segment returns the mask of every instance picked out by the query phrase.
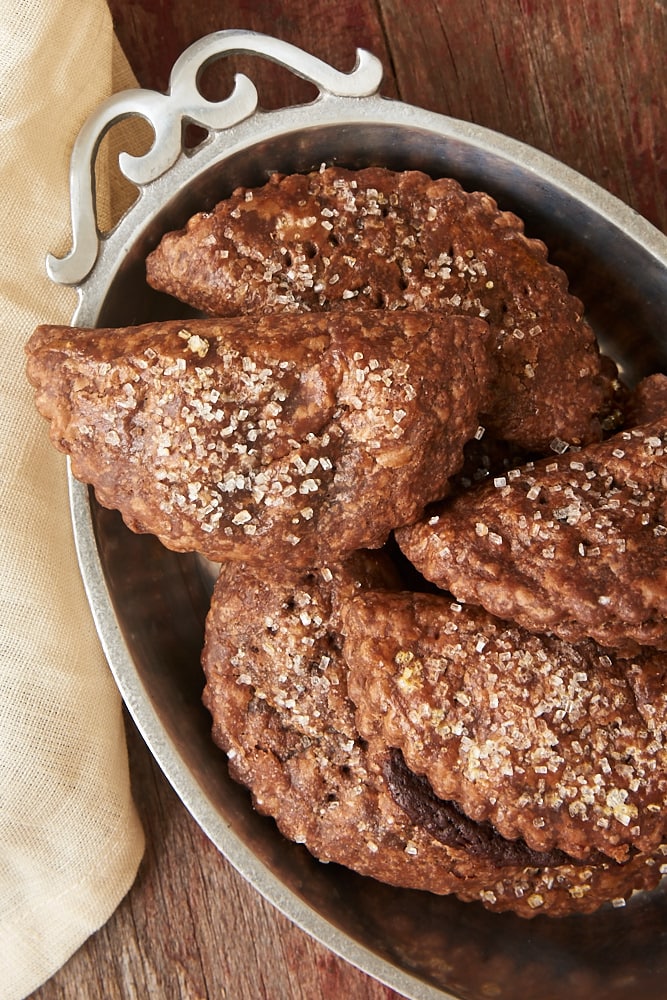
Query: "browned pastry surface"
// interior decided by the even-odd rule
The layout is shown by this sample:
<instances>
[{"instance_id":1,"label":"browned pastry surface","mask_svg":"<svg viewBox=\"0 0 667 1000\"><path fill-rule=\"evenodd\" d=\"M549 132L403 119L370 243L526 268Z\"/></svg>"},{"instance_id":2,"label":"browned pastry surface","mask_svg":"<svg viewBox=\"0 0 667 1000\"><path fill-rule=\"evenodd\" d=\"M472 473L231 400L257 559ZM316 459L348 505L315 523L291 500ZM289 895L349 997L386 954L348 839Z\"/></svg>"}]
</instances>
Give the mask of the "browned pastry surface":
<instances>
[{"instance_id":1,"label":"browned pastry surface","mask_svg":"<svg viewBox=\"0 0 667 1000\"><path fill-rule=\"evenodd\" d=\"M656 687L665 674L661 655L649 652L630 661L614 660L589 641L573 646L550 635L536 636L473 608L466 608L441 595L405 594L363 593L343 609L344 653L350 670L349 687L361 735L374 736L379 726L386 745L400 749L410 770L426 775L437 797L454 800L471 819L491 822L506 839L521 837L535 850L561 849L573 857L587 858L596 850L622 861L631 849L653 851L664 836L667 781L664 704L651 718L635 694Z\"/></svg>"},{"instance_id":2,"label":"browned pastry surface","mask_svg":"<svg viewBox=\"0 0 667 1000\"><path fill-rule=\"evenodd\" d=\"M578 864L554 855L550 859L564 862L550 866L519 842L508 844L491 828L481 830L463 816L459 825L441 817L451 813L450 803L439 803L413 787L409 808L395 788L395 772L385 743L360 738L347 689L347 667L341 655L340 612L349 599L371 586L396 586L391 570L371 554L358 553L344 566L303 574L291 583L276 583L239 564L223 564L208 618L202 663L207 677L204 700L212 715L214 740L227 753L232 777L249 787L257 810L274 818L284 835L304 845L319 859L336 862L389 883L480 901L490 909L514 911L526 917L592 911L608 900L622 901L633 889L654 887L660 877L661 851L650 857L637 854L624 866L598 857L595 864Z\"/></svg>"},{"instance_id":3,"label":"browned pastry surface","mask_svg":"<svg viewBox=\"0 0 667 1000\"><path fill-rule=\"evenodd\" d=\"M148 282L208 313L221 315L311 310L416 309L483 317L495 332L499 363L492 385L492 403L483 420L493 435L524 447L546 450L553 439L579 443L599 437L599 416L610 400L609 377L602 370L594 335L583 317L581 304L568 293L564 272L548 263L545 244L525 236L522 222L513 214L500 211L491 197L483 193L467 193L453 179L434 180L418 171L395 172L374 166L355 172L333 167L306 175L273 176L263 188L238 190L211 211L195 215L184 230L166 234L147 262Z\"/></svg>"},{"instance_id":4,"label":"browned pastry surface","mask_svg":"<svg viewBox=\"0 0 667 1000\"><path fill-rule=\"evenodd\" d=\"M628 395L623 404L625 426L631 427L664 419L667 412L667 375L660 373L656 373L642 379Z\"/></svg>"},{"instance_id":5,"label":"browned pastry surface","mask_svg":"<svg viewBox=\"0 0 667 1000\"><path fill-rule=\"evenodd\" d=\"M481 605L493 614L537 631L550 630L572 642L591 636L604 645L631 653L643 644L667 650L667 410L660 421L621 432L606 441L512 470L431 510L416 525L399 530L396 537L405 555L425 577L460 600Z\"/></svg>"},{"instance_id":6,"label":"browned pastry surface","mask_svg":"<svg viewBox=\"0 0 667 1000\"><path fill-rule=\"evenodd\" d=\"M275 818L284 835L307 846L318 859L342 863L370 875L401 884L403 880L430 884L433 867L422 851L431 839L414 827L386 791L379 768L356 729L353 707L349 701L337 619L340 601L363 585L382 585L385 574L381 567L365 564L359 553L348 566L304 574L290 583L277 584L238 564L223 564L209 612L202 662L207 681L203 700L213 716L213 739L227 752L232 776L251 788L256 809ZM448 850L442 844L435 850L445 861L441 880L434 880L433 890L450 891L458 879L450 870Z\"/></svg>"},{"instance_id":7,"label":"browned pastry surface","mask_svg":"<svg viewBox=\"0 0 667 1000\"><path fill-rule=\"evenodd\" d=\"M381 311L370 314L336 314L164 322L120 330L75 330L65 327L40 327L28 344L28 374L37 389L37 406L51 422L52 442L71 456L74 476L93 485L100 503L120 510L131 529L155 533L168 548L199 552L216 561L226 558L269 561L273 567L306 567L355 549L382 545L392 527L415 520L426 503L442 495L449 475L462 463L462 446L475 430L488 378L488 325L479 319Z\"/></svg>"}]
</instances>

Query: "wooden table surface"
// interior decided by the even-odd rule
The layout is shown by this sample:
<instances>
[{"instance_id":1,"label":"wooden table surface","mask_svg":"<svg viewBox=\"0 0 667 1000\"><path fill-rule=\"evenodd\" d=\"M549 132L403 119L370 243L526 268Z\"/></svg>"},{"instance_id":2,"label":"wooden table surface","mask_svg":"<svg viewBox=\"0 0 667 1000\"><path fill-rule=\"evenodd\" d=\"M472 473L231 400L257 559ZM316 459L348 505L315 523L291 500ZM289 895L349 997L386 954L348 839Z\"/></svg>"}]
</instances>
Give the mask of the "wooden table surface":
<instances>
[{"instance_id":1,"label":"wooden table surface","mask_svg":"<svg viewBox=\"0 0 667 1000\"><path fill-rule=\"evenodd\" d=\"M344 71L353 68L357 46L373 51L385 65L384 95L490 127L549 152L623 199L663 231L667 231L667 1L659 0L405 0L109 0L117 33L141 85L164 90L173 61L188 44L210 31L232 27L264 31L301 46ZM388 1000L398 995L340 960L288 922L230 867L195 824L156 766L131 721L127 725L133 789L147 836L147 850L134 886L110 920L34 996L35 1000L170 998L226 1000ZM236 59L216 65L205 81L207 97L225 96L233 70L246 68L257 84L264 107L285 106L309 98L310 86L269 63Z\"/></svg>"}]
</instances>

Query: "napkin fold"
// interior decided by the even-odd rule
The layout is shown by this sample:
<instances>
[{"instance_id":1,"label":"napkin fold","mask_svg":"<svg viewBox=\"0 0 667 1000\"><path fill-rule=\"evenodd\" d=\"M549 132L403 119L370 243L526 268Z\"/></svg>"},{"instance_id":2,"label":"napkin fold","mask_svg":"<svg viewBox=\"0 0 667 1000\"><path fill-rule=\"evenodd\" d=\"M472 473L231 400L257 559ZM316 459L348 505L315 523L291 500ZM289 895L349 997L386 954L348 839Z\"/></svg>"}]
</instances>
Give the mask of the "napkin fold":
<instances>
[{"instance_id":1,"label":"napkin fold","mask_svg":"<svg viewBox=\"0 0 667 1000\"><path fill-rule=\"evenodd\" d=\"M52 284L44 273L46 252L65 253L71 243L68 176L71 145L86 116L111 92L135 84L114 37L110 15L104 0L0 0L0 513L0 997L9 1000L24 997L54 973L93 931L107 920L133 882L144 847L143 834L131 798L121 702L98 641L81 582L71 533L64 459L49 445L46 422L37 415L25 376L24 342L38 323L69 323L76 304L75 291ZM104 163L98 175L104 184Z\"/></svg>"}]
</instances>

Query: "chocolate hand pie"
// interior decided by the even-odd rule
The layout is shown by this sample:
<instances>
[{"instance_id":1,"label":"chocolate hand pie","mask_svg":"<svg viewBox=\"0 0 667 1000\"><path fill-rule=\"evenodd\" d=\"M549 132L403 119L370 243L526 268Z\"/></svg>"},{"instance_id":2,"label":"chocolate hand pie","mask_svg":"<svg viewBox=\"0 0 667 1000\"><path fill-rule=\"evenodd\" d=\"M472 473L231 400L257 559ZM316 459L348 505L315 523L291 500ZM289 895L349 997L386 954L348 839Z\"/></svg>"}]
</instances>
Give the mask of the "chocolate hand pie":
<instances>
[{"instance_id":1,"label":"chocolate hand pie","mask_svg":"<svg viewBox=\"0 0 667 1000\"><path fill-rule=\"evenodd\" d=\"M587 859L596 851L622 862L635 850L652 853L664 840L667 785L667 716L654 702L654 716L648 716L637 693L657 687L665 675L661 655L649 650L631 661L608 657L592 641L571 645L548 634L538 636L440 595L370 592L354 599L343 611L344 653L350 672L348 685L361 735L373 737L379 732L386 745L400 749L410 770L425 775L438 797L455 801L467 816L479 822L490 821L506 839L522 838L535 850L561 849L571 857Z\"/></svg>"},{"instance_id":2,"label":"chocolate hand pie","mask_svg":"<svg viewBox=\"0 0 667 1000\"><path fill-rule=\"evenodd\" d=\"M489 612L535 631L550 630L572 642L592 637L604 645L632 655L643 645L667 650L667 414L660 420L621 432L602 443L519 467L432 509L417 524L397 531L397 539L405 554L424 576L460 600L484 606Z\"/></svg>"},{"instance_id":3,"label":"chocolate hand pie","mask_svg":"<svg viewBox=\"0 0 667 1000\"><path fill-rule=\"evenodd\" d=\"M282 582L235 563L222 566L207 621L203 665L206 677L204 702L211 713L214 741L226 752L232 776L250 789L256 810L274 818L284 835L306 846L317 859L341 864L388 883L479 901L492 910L510 910L529 918L539 913L557 915L594 910L607 900L621 901L635 889L656 885L664 858L659 846L651 855L634 851L624 865L596 852L583 863L559 850L537 851L521 839L507 840L489 823L470 820L453 801L440 801L425 778L410 770L401 754L386 743L364 714L364 734L360 732L349 690L350 674L343 653L343 625L350 603L370 599L390 616L403 598L391 592L398 585L392 570L377 554L357 553L346 564L322 568ZM376 635L366 636L369 647Z\"/></svg>"},{"instance_id":4,"label":"chocolate hand pie","mask_svg":"<svg viewBox=\"0 0 667 1000\"><path fill-rule=\"evenodd\" d=\"M305 175L273 176L264 187L238 190L211 210L194 215L183 230L166 234L146 262L148 283L212 315L365 310L423 310L485 318L493 330L499 366L493 375L489 404L481 422L493 436L530 449L546 449L555 437L577 445L600 436L599 416L609 404L610 384L580 302L569 293L565 273L548 262L545 244L525 236L523 224L515 215L500 210L488 193L467 193L451 178L434 180L419 171L394 172L376 166L356 171L333 167Z\"/></svg>"},{"instance_id":5,"label":"chocolate hand pie","mask_svg":"<svg viewBox=\"0 0 667 1000\"><path fill-rule=\"evenodd\" d=\"M370 314L336 314L164 322L119 330L75 330L65 327L39 327L28 345L28 375L37 388L37 407L50 421L53 444L70 455L74 476L94 486L100 504L119 509L130 528L156 534L167 547L180 551L198 551L215 561L228 558L305 568L359 548L381 546L392 528L416 520L426 504L444 493L448 477L463 463L463 445L476 429L489 378L489 326L479 319L430 314L381 312Z\"/></svg>"}]
</instances>

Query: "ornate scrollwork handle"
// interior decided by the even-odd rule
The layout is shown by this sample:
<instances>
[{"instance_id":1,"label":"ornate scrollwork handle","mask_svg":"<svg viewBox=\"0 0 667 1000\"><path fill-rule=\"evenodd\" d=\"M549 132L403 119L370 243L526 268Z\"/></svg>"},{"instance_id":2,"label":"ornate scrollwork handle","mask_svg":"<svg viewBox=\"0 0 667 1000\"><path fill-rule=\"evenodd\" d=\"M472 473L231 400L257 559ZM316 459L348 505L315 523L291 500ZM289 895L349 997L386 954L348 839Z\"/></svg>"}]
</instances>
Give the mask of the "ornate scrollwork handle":
<instances>
[{"instance_id":1,"label":"ornate scrollwork handle","mask_svg":"<svg viewBox=\"0 0 667 1000\"><path fill-rule=\"evenodd\" d=\"M210 102L203 98L198 87L199 76L207 65L226 55L237 53L260 55L287 68L318 87L321 93L341 97L365 97L376 93L382 78L382 65L376 57L363 50L357 50L357 64L350 73L343 73L295 46L273 37L248 31L228 30L210 34L191 45L174 64L167 94L139 88L122 91L103 102L85 122L74 143L70 166L70 188L73 247L65 257L47 256L47 272L53 281L63 284L78 284L90 273L98 257L100 240L95 207L94 164L101 141L115 123L132 116L143 117L154 129L154 140L150 149L140 157L124 152L119 155L119 167L125 177L139 187L150 183L172 166L182 152L182 121L192 122L212 131L224 130L243 121L257 110L258 98L256 87L246 75L236 74L233 92L224 101Z\"/></svg>"}]
</instances>

